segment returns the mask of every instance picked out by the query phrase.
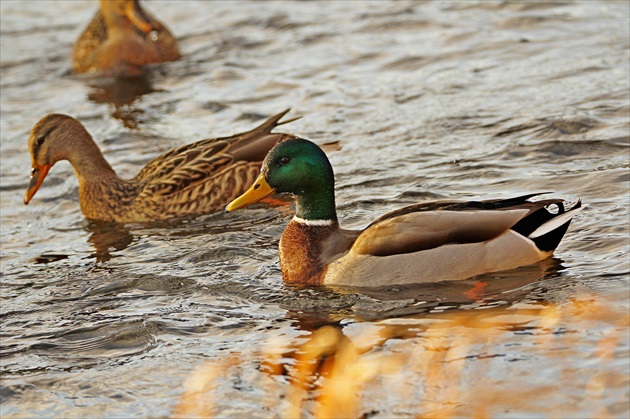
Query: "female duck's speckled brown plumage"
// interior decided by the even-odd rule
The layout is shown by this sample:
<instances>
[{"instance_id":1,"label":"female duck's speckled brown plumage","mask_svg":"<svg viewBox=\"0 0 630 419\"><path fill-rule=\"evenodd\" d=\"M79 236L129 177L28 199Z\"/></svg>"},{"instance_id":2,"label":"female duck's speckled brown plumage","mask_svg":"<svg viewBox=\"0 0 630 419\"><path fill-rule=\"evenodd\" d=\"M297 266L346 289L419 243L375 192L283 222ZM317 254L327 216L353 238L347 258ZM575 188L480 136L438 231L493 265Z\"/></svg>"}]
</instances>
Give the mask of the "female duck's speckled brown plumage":
<instances>
[{"instance_id":1,"label":"female duck's speckled brown plumage","mask_svg":"<svg viewBox=\"0 0 630 419\"><path fill-rule=\"evenodd\" d=\"M180 56L176 40L165 26L141 8L138 0L100 0L100 9L76 42L72 54L73 66L76 72L81 73L93 71L99 71L107 75L137 75L142 73L144 65L178 60Z\"/></svg>"},{"instance_id":2,"label":"female duck's speckled brown plumage","mask_svg":"<svg viewBox=\"0 0 630 419\"><path fill-rule=\"evenodd\" d=\"M165 219L182 216L208 213L222 208L231 200L244 192L259 173L262 161L269 150L277 143L293 137L292 135L270 132L277 126L294 120L279 122L288 110L272 117L253 130L229 137L204 140L177 148L162 155L149 162L133 179L125 180L119 177L105 159L90 135L80 122L66 115L52 114L45 117L36 124L31 133L28 143L33 165L30 185L25 196L25 204L29 202L40 186L49 170L59 160L69 160L79 179L80 204L83 213L88 219L119 222L146 221Z\"/></svg>"}]
</instances>

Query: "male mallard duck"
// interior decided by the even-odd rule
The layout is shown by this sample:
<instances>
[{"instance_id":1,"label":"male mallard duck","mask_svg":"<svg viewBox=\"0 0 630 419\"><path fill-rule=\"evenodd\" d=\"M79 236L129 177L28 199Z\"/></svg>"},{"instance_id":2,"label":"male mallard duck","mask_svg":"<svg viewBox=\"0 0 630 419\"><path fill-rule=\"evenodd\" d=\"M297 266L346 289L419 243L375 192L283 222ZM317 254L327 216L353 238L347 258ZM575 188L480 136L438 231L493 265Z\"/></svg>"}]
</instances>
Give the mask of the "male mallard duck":
<instances>
[{"instance_id":1,"label":"male mallard duck","mask_svg":"<svg viewBox=\"0 0 630 419\"><path fill-rule=\"evenodd\" d=\"M176 41L167 28L160 22L142 9L138 0L100 0L100 9L76 42L72 54L73 66L76 72L83 73L90 71L100 71L108 75L137 75L142 73L142 66L149 64L178 60L180 56Z\"/></svg>"},{"instance_id":2,"label":"male mallard duck","mask_svg":"<svg viewBox=\"0 0 630 419\"><path fill-rule=\"evenodd\" d=\"M276 126L293 121L278 122L289 111L287 110L272 117L251 131L229 137L204 140L176 148L152 160L132 180L121 179L107 162L90 135L80 122L69 116L57 114L48 115L39 121L32 130L28 143L33 165L30 184L25 196L25 205L29 202L41 185L49 170L57 161L68 160L78 175L80 203L83 214L90 219L119 222L148 221L206 213L220 209L228 202L241 194L258 174L264 157L275 144L293 136L271 132Z\"/></svg>"},{"instance_id":3,"label":"male mallard duck","mask_svg":"<svg viewBox=\"0 0 630 419\"><path fill-rule=\"evenodd\" d=\"M249 190L226 207L227 212L250 205L276 192L290 192L296 196L296 213L281 237L279 251L281 269L286 282L316 285L378 286L462 279L490 272L510 269L537 262L551 256L567 229L571 219L581 208L580 202L565 212L563 200L554 198L531 203L528 199L536 194L501 200L463 202L457 201L435 201L408 206L382 216L362 231L343 230L339 226L335 206L333 170L324 152L312 142L296 138L277 144L264 159L260 175ZM554 204L558 209L557 214L552 213L545 207Z\"/></svg>"}]
</instances>

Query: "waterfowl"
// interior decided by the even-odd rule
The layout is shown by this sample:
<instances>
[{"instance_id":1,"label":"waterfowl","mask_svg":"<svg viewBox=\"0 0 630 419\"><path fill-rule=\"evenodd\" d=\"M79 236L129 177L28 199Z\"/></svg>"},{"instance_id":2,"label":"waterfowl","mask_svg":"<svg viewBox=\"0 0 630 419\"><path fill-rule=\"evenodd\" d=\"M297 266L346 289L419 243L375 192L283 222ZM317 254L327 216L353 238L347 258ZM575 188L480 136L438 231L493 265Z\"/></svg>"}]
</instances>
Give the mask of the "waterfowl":
<instances>
[{"instance_id":1,"label":"waterfowl","mask_svg":"<svg viewBox=\"0 0 630 419\"><path fill-rule=\"evenodd\" d=\"M57 161L68 160L74 169L79 181L79 196L82 213L89 219L116 222L151 221L207 213L220 209L243 192L258 174L264 157L275 144L292 137L291 135L271 132L275 127L295 120L280 122L287 110L272 117L251 131L228 137L204 140L176 148L150 161L133 179L125 180L119 177L105 159L89 133L80 122L69 116L58 114L50 114L41 119L33 128L28 141L32 162L32 175L24 201L27 205L41 185L49 170Z\"/></svg>"},{"instance_id":2,"label":"waterfowl","mask_svg":"<svg viewBox=\"0 0 630 419\"><path fill-rule=\"evenodd\" d=\"M534 263L550 257L565 233L573 216L583 208L580 201L566 211L563 199L547 199L534 202L528 200L536 194L506 199L478 201L440 201L421 203L405 207L383 215L362 231L341 230L336 214L333 169L324 152L315 143L297 137L278 144L266 156L259 176L249 190L226 207L227 212L248 206L274 193L287 192L295 195L296 211L281 237L279 248L280 265L285 282L318 285L338 285L364 287L463 279L490 272L506 270ZM556 213L551 212L549 207L557 207Z\"/></svg>"},{"instance_id":3,"label":"waterfowl","mask_svg":"<svg viewBox=\"0 0 630 419\"><path fill-rule=\"evenodd\" d=\"M72 53L73 68L78 73L99 71L106 75L124 76L142 74L144 65L178 60L180 56L176 40L164 25L144 10L140 5L138 0L100 0L100 8L75 44Z\"/></svg>"}]
</instances>

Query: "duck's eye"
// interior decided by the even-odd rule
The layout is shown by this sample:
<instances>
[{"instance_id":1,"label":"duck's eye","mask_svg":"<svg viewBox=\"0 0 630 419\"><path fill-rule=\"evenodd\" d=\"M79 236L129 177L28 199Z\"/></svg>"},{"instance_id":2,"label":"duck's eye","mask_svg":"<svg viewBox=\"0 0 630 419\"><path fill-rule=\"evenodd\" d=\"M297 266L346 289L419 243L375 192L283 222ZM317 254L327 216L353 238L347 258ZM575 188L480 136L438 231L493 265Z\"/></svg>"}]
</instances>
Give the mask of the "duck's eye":
<instances>
[{"instance_id":1,"label":"duck's eye","mask_svg":"<svg viewBox=\"0 0 630 419\"><path fill-rule=\"evenodd\" d=\"M43 135L41 136L39 136L36 140L38 146L41 146L43 143L45 139L45 136Z\"/></svg>"},{"instance_id":2,"label":"duck's eye","mask_svg":"<svg viewBox=\"0 0 630 419\"><path fill-rule=\"evenodd\" d=\"M280 157L279 164L281 165L285 165L289 163L290 162L290 158L286 156L285 156L281 158Z\"/></svg>"}]
</instances>

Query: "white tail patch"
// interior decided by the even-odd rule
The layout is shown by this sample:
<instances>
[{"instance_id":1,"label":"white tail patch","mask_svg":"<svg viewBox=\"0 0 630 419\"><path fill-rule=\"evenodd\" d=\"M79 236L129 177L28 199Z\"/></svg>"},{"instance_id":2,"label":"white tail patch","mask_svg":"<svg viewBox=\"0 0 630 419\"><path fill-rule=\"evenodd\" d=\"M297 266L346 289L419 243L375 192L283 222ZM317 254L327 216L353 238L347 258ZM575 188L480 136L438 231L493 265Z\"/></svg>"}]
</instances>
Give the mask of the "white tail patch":
<instances>
[{"instance_id":1,"label":"white tail patch","mask_svg":"<svg viewBox=\"0 0 630 419\"><path fill-rule=\"evenodd\" d=\"M531 239L533 239L544 235L558 228L563 225L567 222L571 220L576 214L588 206L583 204L583 206L568 211L548 221L540 226L528 236Z\"/></svg>"}]
</instances>

